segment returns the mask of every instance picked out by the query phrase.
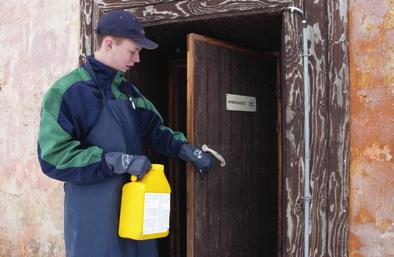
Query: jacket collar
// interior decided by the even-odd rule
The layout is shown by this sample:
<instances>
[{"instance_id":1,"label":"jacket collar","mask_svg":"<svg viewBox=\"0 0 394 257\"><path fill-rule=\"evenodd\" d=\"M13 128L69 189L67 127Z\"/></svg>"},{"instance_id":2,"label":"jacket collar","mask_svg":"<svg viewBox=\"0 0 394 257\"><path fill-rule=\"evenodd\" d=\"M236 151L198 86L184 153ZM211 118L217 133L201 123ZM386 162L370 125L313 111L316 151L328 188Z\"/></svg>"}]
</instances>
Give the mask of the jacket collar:
<instances>
[{"instance_id":1,"label":"jacket collar","mask_svg":"<svg viewBox=\"0 0 394 257\"><path fill-rule=\"evenodd\" d=\"M87 61L89 62L95 74L97 79L100 83L100 84L105 85L109 82L115 86L119 86L119 85L122 81L124 77L124 72L120 71L117 70L95 59L93 55L89 56Z\"/></svg>"}]
</instances>

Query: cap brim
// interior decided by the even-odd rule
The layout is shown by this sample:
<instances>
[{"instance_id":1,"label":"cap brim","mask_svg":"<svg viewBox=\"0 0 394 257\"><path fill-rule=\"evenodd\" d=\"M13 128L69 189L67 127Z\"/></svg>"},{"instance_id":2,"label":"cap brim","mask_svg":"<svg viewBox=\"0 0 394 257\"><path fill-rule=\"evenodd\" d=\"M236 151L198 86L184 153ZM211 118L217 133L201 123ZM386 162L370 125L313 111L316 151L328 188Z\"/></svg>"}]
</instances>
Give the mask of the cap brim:
<instances>
[{"instance_id":1,"label":"cap brim","mask_svg":"<svg viewBox=\"0 0 394 257\"><path fill-rule=\"evenodd\" d=\"M146 38L143 38L139 39L131 39L142 47L146 49L156 49L159 45L156 43Z\"/></svg>"}]
</instances>

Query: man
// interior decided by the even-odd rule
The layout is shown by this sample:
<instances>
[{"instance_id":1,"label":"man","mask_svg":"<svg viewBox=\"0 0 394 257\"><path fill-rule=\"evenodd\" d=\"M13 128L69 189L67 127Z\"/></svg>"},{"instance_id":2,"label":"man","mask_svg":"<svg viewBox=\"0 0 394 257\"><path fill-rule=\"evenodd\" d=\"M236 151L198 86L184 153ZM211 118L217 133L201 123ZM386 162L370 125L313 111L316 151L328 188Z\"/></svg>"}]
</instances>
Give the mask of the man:
<instances>
[{"instance_id":1,"label":"man","mask_svg":"<svg viewBox=\"0 0 394 257\"><path fill-rule=\"evenodd\" d=\"M38 155L42 171L50 177L64 182L65 200L64 214L65 240L67 257L154 257L158 256L155 240L137 241L121 238L117 235L121 192L122 185L129 181L130 173L140 178L152 167L150 161L144 154L144 150L147 146L162 154L193 162L197 170L208 171L213 163L210 156L188 143L182 133L174 132L162 124L163 120L151 102L144 97L132 84L125 80L124 73L140 61L140 52L143 48L154 49L159 45L145 37L143 28L138 20L128 12L118 10L109 12L100 18L96 32L99 44L98 49L93 56L88 57L87 62L59 80L49 89L43 100L38 145Z\"/></svg>"}]
</instances>

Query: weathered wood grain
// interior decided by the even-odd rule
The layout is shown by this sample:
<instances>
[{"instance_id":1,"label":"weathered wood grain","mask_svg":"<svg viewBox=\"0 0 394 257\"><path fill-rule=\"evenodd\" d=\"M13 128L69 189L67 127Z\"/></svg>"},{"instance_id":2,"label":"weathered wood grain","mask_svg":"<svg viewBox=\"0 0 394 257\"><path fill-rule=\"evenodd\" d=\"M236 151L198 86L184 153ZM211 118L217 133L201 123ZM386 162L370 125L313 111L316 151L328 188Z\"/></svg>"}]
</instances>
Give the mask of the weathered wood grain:
<instances>
[{"instance_id":1,"label":"weathered wood grain","mask_svg":"<svg viewBox=\"0 0 394 257\"><path fill-rule=\"evenodd\" d=\"M169 0L145 0L129 1L109 0L105 1L101 0L81 0L81 32L80 55L80 62L84 61L87 55L89 55L93 52L94 38L94 29L97 23L100 14L115 9L125 9L130 11L136 15L146 26L150 26L168 23L183 22L190 20L209 18L215 18L221 16L234 15L238 15L249 12L254 13L258 12L265 13L277 13L291 2L288 0L220 0L212 1L190 0L179 1Z\"/></svg>"},{"instance_id":2,"label":"weathered wood grain","mask_svg":"<svg viewBox=\"0 0 394 257\"><path fill-rule=\"evenodd\" d=\"M346 37L346 16L347 10L346 3L342 1L305 1L305 12L308 24L309 68L311 95L311 111L310 115L311 125L311 166L310 186L312 199L310 209L310 256L347 256L347 214L348 164L347 160L348 152L348 102L347 95L348 91ZM303 201L303 161L302 122L303 114L301 110L303 101L302 82L302 64L292 57L301 61L302 50L300 40L299 20L296 25L292 19L300 19L286 13L284 21L286 27L285 31L289 33L285 39L284 60L285 86L290 89L284 89L286 114L285 129L284 161L287 193L286 213L287 217L285 227L287 234L286 241L284 246L288 256L303 256L303 208L299 208ZM295 6L302 6L299 1ZM292 26L295 31L289 31ZM297 155L300 158L297 163Z\"/></svg>"},{"instance_id":3,"label":"weathered wood grain","mask_svg":"<svg viewBox=\"0 0 394 257\"><path fill-rule=\"evenodd\" d=\"M309 61L310 95L311 111L310 115L311 127L310 148L311 152L310 167L310 186L311 198L310 212L311 216L310 223L310 256L319 257L325 257L327 249L327 205L328 157L328 132L329 127L328 98L327 49L327 13L325 1L308 2L305 6L305 13L307 14L309 46Z\"/></svg>"},{"instance_id":4,"label":"weathered wood grain","mask_svg":"<svg viewBox=\"0 0 394 257\"><path fill-rule=\"evenodd\" d=\"M80 50L79 61L80 63L84 63L86 61L86 57L91 54L93 45L92 44L93 28L92 23L93 1L94 0L81 0L80 3L81 14L80 43Z\"/></svg>"},{"instance_id":5,"label":"weathered wood grain","mask_svg":"<svg viewBox=\"0 0 394 257\"><path fill-rule=\"evenodd\" d=\"M341 256L345 257L349 256L348 249L349 203L349 195L348 191L349 185L349 79L348 56L347 48L348 44L348 8L346 0L339 0L335 1L327 1L328 35L327 43L328 83L329 129L328 156L329 160L327 169L329 174L327 186L328 229L327 234L327 256Z\"/></svg>"},{"instance_id":6,"label":"weathered wood grain","mask_svg":"<svg viewBox=\"0 0 394 257\"><path fill-rule=\"evenodd\" d=\"M174 2L177 0L120 0L122 1L116 0L101 0L103 6L110 8L117 9L128 8L131 6L135 7L136 6L144 6L149 5L162 3L169 2Z\"/></svg>"},{"instance_id":7,"label":"weathered wood grain","mask_svg":"<svg viewBox=\"0 0 394 257\"><path fill-rule=\"evenodd\" d=\"M283 217L285 217L283 243L282 247L283 251L283 256L290 256L299 257L303 256L303 155L304 157L303 148L303 89L302 50L301 39L300 16L285 12L283 17L282 36L282 82L284 113L282 124L284 130L283 143L283 166L285 194L283 200L285 207ZM293 4L302 8L301 1Z\"/></svg>"},{"instance_id":8,"label":"weathered wood grain","mask_svg":"<svg viewBox=\"0 0 394 257\"><path fill-rule=\"evenodd\" d=\"M277 12L281 10L285 4L290 2L287 0L280 0L270 1L254 0L242 1L238 0L216 1L185 0L184 0L176 2L176 4L172 3L163 3L152 5L148 5L141 8L130 8L129 10L139 17L140 17L143 22L148 22L153 25L175 22L180 19L189 20L201 18L218 17L232 13L237 13L239 16L242 12L251 11L259 11L268 13L271 12Z\"/></svg>"}]
</instances>

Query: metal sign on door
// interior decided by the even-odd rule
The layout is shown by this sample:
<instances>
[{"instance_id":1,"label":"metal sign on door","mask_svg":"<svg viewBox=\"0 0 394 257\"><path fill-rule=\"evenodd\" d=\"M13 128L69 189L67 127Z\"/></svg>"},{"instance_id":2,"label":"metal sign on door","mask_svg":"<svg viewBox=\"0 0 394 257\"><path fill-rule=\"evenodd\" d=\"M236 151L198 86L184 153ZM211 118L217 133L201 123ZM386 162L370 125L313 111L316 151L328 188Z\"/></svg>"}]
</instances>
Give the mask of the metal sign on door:
<instances>
[{"instance_id":1,"label":"metal sign on door","mask_svg":"<svg viewBox=\"0 0 394 257\"><path fill-rule=\"evenodd\" d=\"M252 112L256 112L256 97L247 96L231 94L226 94L226 110L231 111L237 111Z\"/></svg>"}]
</instances>

